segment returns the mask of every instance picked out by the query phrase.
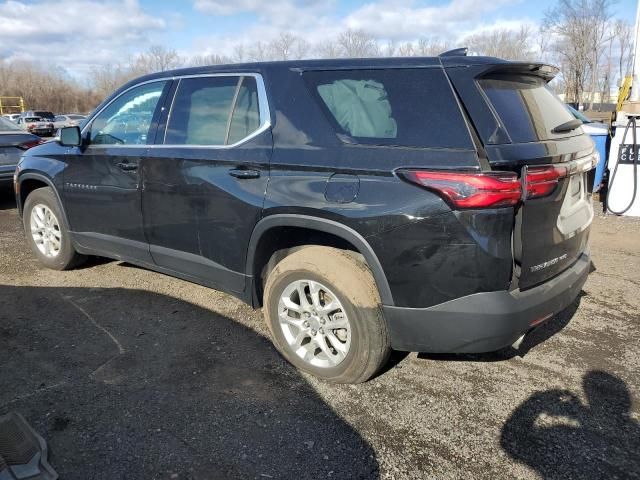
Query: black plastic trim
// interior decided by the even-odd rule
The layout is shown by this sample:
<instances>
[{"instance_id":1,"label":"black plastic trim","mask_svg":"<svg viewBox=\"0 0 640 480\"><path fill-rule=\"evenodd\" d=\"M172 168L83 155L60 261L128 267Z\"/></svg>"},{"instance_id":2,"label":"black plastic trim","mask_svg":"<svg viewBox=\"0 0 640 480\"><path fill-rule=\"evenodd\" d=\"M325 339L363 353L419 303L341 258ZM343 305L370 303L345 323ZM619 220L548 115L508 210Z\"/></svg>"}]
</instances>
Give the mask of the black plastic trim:
<instances>
[{"instance_id":1,"label":"black plastic trim","mask_svg":"<svg viewBox=\"0 0 640 480\"><path fill-rule=\"evenodd\" d=\"M511 345L521 336L531 330L531 322L551 314L555 314L563 310L573 302L580 292L588 276L590 269L590 255L584 252L574 265L559 275L539 286L525 291L499 291L473 294L427 308L417 309L384 305L384 312L391 339L391 347L397 350L437 353L480 353L494 351Z\"/></svg>"},{"instance_id":2,"label":"black plastic trim","mask_svg":"<svg viewBox=\"0 0 640 480\"><path fill-rule=\"evenodd\" d=\"M54 192L58 201L59 206L65 218L66 224L69 225L68 218L61 198L57 188L52 180L48 177L44 175L36 173L28 172L23 174L19 174L18 179L20 186L20 192L22 189L22 184L24 180L31 179L39 180L51 187ZM17 205L18 213L21 218L23 211L23 206L19 195L16 199Z\"/></svg>"},{"instance_id":3,"label":"black plastic trim","mask_svg":"<svg viewBox=\"0 0 640 480\"><path fill-rule=\"evenodd\" d=\"M285 226L306 228L335 235L352 244L364 257L374 276L382 302L386 305L394 305L390 288L380 262L368 242L356 231L349 227L338 222L323 218L297 214L273 214L262 219L255 225L249 244L245 271L247 276L252 277L260 272L253 272L255 252L261 237L271 228Z\"/></svg>"}]
</instances>

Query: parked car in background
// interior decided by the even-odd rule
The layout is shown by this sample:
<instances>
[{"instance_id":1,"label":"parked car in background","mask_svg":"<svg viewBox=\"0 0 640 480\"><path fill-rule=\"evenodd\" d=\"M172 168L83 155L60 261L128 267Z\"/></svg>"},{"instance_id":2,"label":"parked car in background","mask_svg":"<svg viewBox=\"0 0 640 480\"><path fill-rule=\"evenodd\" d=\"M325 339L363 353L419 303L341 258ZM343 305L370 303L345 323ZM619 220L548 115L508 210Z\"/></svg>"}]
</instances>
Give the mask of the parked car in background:
<instances>
[{"instance_id":1,"label":"parked car in background","mask_svg":"<svg viewBox=\"0 0 640 480\"><path fill-rule=\"evenodd\" d=\"M335 382L354 383L368 380L386 361L391 349L439 353L481 353L519 344L524 336L575 301L590 271L589 232L594 213L591 198L592 175L598 158L592 141L547 85L558 70L545 64L451 55L435 58L310 60L201 67L152 74L124 85L95 110L83 128L63 127L58 138L26 153L16 169L16 198L29 246L42 265L64 271L80 264L88 254L111 257L228 292L263 310L275 345L285 358L304 371Z\"/></svg>"},{"instance_id":2,"label":"parked car in background","mask_svg":"<svg viewBox=\"0 0 640 480\"><path fill-rule=\"evenodd\" d=\"M15 123L4 117L0 117L0 187L1 187L12 181L16 166L23 152L34 146L42 143L41 138L33 134L24 131Z\"/></svg>"},{"instance_id":3,"label":"parked car in background","mask_svg":"<svg viewBox=\"0 0 640 480\"><path fill-rule=\"evenodd\" d=\"M14 122L22 115L20 114L6 114L1 117L6 118L13 122Z\"/></svg>"},{"instance_id":4,"label":"parked car in background","mask_svg":"<svg viewBox=\"0 0 640 480\"><path fill-rule=\"evenodd\" d=\"M52 112L48 111L42 111L28 110L19 115L22 117L37 117L53 122L55 118L55 116Z\"/></svg>"},{"instance_id":5,"label":"parked car in background","mask_svg":"<svg viewBox=\"0 0 640 480\"><path fill-rule=\"evenodd\" d=\"M54 122L54 127L56 130L60 128L72 126L76 126L80 125L81 121L87 118L86 116L77 114L64 114L55 116Z\"/></svg>"},{"instance_id":6,"label":"parked car in background","mask_svg":"<svg viewBox=\"0 0 640 480\"><path fill-rule=\"evenodd\" d=\"M15 122L19 127L31 133L41 136L51 136L54 134L55 130L53 122L40 117L34 116L32 117L21 117Z\"/></svg>"}]
</instances>

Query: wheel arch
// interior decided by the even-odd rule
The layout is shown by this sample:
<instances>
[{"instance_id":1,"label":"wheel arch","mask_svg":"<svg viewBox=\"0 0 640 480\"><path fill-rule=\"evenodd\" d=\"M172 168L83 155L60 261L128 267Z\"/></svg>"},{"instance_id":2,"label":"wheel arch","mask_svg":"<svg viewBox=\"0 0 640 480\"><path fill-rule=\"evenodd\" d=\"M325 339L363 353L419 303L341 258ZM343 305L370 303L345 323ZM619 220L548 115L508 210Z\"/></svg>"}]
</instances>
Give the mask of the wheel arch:
<instances>
[{"instance_id":1,"label":"wheel arch","mask_svg":"<svg viewBox=\"0 0 640 480\"><path fill-rule=\"evenodd\" d=\"M390 288L382 267L374 251L364 237L350 227L335 221L323 218L297 214L275 214L264 218L257 223L250 238L246 262L246 275L252 279L250 296L253 306L261 306L263 289L262 280L262 274L269 265L270 260L279 252L284 256L292 250L307 245L327 245L350 250L360 254L371 270L383 304L388 305L394 305ZM297 233L296 237L285 240L278 237L293 231Z\"/></svg>"},{"instance_id":2,"label":"wheel arch","mask_svg":"<svg viewBox=\"0 0 640 480\"><path fill-rule=\"evenodd\" d=\"M19 187L16 196L18 211L19 215L22 216L25 202L28 195L38 188L49 187L53 190L63 215L69 226L68 218L60 195L52 179L43 174L31 172L27 172L19 175L17 183Z\"/></svg>"}]
</instances>

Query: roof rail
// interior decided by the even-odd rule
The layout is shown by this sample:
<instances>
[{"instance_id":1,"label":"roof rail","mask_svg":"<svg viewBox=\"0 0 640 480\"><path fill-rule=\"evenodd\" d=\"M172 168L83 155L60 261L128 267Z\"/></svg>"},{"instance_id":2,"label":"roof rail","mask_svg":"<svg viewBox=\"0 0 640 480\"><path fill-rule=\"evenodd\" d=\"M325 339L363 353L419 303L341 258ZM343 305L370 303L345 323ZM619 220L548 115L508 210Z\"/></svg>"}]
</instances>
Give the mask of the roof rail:
<instances>
[{"instance_id":1,"label":"roof rail","mask_svg":"<svg viewBox=\"0 0 640 480\"><path fill-rule=\"evenodd\" d=\"M460 56L467 56L468 51L468 47L460 47L462 48L458 48L446 51L438 55L439 57Z\"/></svg>"}]
</instances>

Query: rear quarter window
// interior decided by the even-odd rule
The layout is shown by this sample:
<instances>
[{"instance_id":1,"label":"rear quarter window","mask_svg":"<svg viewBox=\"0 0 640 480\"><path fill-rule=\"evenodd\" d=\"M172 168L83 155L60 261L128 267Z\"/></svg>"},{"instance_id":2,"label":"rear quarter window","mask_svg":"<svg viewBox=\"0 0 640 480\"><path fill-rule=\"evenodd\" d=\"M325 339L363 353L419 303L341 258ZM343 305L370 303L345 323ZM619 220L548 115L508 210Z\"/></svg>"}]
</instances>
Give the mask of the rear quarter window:
<instances>
[{"instance_id":1,"label":"rear quarter window","mask_svg":"<svg viewBox=\"0 0 640 480\"><path fill-rule=\"evenodd\" d=\"M313 95L321 106L337 133L349 142L378 145L430 148L473 148L472 140L456 99L443 70L439 68L409 69L386 69L319 71L305 72L304 78Z\"/></svg>"}]
</instances>

